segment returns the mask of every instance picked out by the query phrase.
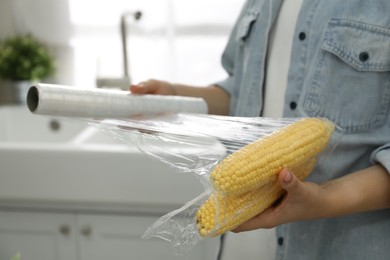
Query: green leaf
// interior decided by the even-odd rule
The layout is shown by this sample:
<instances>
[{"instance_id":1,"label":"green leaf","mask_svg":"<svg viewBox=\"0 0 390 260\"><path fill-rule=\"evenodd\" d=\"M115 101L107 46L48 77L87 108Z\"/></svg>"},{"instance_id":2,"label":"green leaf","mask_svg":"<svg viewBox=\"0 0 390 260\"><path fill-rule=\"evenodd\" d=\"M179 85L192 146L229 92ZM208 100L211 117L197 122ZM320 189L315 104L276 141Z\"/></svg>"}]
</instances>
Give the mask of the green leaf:
<instances>
[{"instance_id":1,"label":"green leaf","mask_svg":"<svg viewBox=\"0 0 390 260\"><path fill-rule=\"evenodd\" d=\"M18 35L20 36L9 37L0 43L0 78L7 80L41 80L53 75L55 71L54 59L46 47L36 39L29 35Z\"/></svg>"},{"instance_id":2,"label":"green leaf","mask_svg":"<svg viewBox=\"0 0 390 260\"><path fill-rule=\"evenodd\" d=\"M9 260L20 260L21 258L21 257L20 253L18 253Z\"/></svg>"}]
</instances>

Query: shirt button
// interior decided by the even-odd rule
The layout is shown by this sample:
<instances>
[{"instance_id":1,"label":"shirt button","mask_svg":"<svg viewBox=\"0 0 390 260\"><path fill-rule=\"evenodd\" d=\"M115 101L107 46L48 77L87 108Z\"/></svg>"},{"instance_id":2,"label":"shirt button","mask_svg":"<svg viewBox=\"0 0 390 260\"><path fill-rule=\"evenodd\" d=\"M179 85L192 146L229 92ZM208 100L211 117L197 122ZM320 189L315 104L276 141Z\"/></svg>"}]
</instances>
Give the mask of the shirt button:
<instances>
[{"instance_id":1,"label":"shirt button","mask_svg":"<svg viewBox=\"0 0 390 260\"><path fill-rule=\"evenodd\" d=\"M303 32L300 32L298 36L299 40L303 41L304 39L305 41L306 36L307 35Z\"/></svg>"},{"instance_id":2,"label":"shirt button","mask_svg":"<svg viewBox=\"0 0 390 260\"><path fill-rule=\"evenodd\" d=\"M361 52L359 55L359 60L363 62L367 61L369 58L369 54L366 52Z\"/></svg>"},{"instance_id":3,"label":"shirt button","mask_svg":"<svg viewBox=\"0 0 390 260\"><path fill-rule=\"evenodd\" d=\"M293 101L292 102L291 101L289 105L291 110L295 110L297 106L297 103Z\"/></svg>"},{"instance_id":4,"label":"shirt button","mask_svg":"<svg viewBox=\"0 0 390 260\"><path fill-rule=\"evenodd\" d=\"M279 237L277 241L278 245L281 246L282 246L284 242L284 238L283 237Z\"/></svg>"}]
</instances>

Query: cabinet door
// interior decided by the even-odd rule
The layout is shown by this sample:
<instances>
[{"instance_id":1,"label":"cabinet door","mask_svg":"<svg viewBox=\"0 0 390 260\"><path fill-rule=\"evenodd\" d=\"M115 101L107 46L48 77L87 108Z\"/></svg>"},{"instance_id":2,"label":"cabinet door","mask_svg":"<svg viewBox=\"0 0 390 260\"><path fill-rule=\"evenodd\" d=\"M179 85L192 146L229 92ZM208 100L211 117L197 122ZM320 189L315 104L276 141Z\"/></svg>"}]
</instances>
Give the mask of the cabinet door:
<instances>
[{"instance_id":1,"label":"cabinet door","mask_svg":"<svg viewBox=\"0 0 390 260\"><path fill-rule=\"evenodd\" d=\"M0 259L8 260L17 253L20 253L21 259L38 260L76 260L76 241L74 231L75 216L70 214L31 213L27 212L10 212L0 211Z\"/></svg>"},{"instance_id":2,"label":"cabinet door","mask_svg":"<svg viewBox=\"0 0 390 260\"><path fill-rule=\"evenodd\" d=\"M80 250L81 260L105 260L110 259L133 260L151 260L155 259L162 260L182 259L189 260L212 260L216 259L216 252L218 248L217 239L211 239L205 243L201 243L194 247L189 253L184 256L176 256L173 251L169 243L161 239L155 239L143 240L141 237L147 227L155 221L158 217L137 216L81 215L78 219L78 226L80 234Z\"/></svg>"}]
</instances>

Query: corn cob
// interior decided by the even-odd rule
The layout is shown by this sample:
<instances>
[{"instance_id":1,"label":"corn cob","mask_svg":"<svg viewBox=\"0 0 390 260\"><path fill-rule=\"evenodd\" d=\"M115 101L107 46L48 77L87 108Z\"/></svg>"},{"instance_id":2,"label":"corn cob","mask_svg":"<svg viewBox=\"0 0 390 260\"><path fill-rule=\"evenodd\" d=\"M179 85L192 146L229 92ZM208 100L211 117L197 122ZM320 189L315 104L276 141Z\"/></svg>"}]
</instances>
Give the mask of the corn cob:
<instances>
[{"instance_id":1,"label":"corn cob","mask_svg":"<svg viewBox=\"0 0 390 260\"><path fill-rule=\"evenodd\" d=\"M215 190L209 197L204 204L201 205L197 212L196 217L197 228L199 233L202 237L211 236L216 236L224 233L236 227L264 211L277 201L284 193L284 191L281 187L276 176L270 183L263 186L240 195L225 196ZM315 158L302 167L292 170L297 177L302 180L307 177L314 167L316 162Z\"/></svg>"},{"instance_id":2,"label":"corn cob","mask_svg":"<svg viewBox=\"0 0 390 260\"><path fill-rule=\"evenodd\" d=\"M283 168L293 169L300 166L312 158L316 157L326 146L334 129L334 125L330 122L326 120L314 118L307 118L298 121L280 130L269 136L260 139L240 149L223 160L214 168L210 176L210 180L215 190L226 195L238 195L260 187L268 183L272 177L277 176Z\"/></svg>"}]
</instances>

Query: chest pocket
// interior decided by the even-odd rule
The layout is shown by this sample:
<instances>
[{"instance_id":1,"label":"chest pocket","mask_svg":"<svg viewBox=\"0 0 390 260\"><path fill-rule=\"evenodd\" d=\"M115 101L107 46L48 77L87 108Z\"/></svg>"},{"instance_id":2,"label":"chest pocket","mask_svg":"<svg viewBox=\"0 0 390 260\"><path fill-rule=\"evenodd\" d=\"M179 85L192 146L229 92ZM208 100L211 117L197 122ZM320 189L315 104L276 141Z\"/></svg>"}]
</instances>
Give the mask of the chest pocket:
<instances>
[{"instance_id":1,"label":"chest pocket","mask_svg":"<svg viewBox=\"0 0 390 260\"><path fill-rule=\"evenodd\" d=\"M253 8L254 9L249 9L242 17L238 22L238 26L236 34L236 41L240 43L242 43L249 37L252 25L253 25L256 20L258 16L259 12L258 10Z\"/></svg>"},{"instance_id":2,"label":"chest pocket","mask_svg":"<svg viewBox=\"0 0 390 260\"><path fill-rule=\"evenodd\" d=\"M308 115L326 117L333 121L347 133L366 131L383 125L389 117L390 95L390 29L358 22L346 20L331 20L326 28L319 55L315 64L313 76L308 91L304 98L303 107Z\"/></svg>"}]
</instances>

